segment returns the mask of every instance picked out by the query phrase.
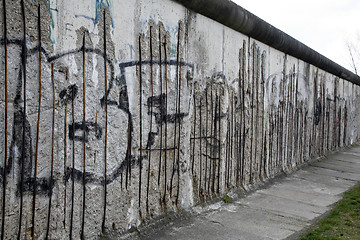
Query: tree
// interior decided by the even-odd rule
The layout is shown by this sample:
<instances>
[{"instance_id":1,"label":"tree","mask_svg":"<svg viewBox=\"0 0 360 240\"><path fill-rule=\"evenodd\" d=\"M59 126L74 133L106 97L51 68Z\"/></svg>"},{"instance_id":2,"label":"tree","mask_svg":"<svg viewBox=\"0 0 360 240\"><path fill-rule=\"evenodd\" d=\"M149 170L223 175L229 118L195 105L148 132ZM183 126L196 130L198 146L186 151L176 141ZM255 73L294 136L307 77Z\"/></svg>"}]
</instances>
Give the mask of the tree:
<instances>
[{"instance_id":1,"label":"tree","mask_svg":"<svg viewBox=\"0 0 360 240\"><path fill-rule=\"evenodd\" d=\"M354 72L354 73L358 75L358 70L360 67L360 33L357 33L357 37L356 41L352 41L348 40L346 41L346 45L349 55L349 59L351 67Z\"/></svg>"}]
</instances>

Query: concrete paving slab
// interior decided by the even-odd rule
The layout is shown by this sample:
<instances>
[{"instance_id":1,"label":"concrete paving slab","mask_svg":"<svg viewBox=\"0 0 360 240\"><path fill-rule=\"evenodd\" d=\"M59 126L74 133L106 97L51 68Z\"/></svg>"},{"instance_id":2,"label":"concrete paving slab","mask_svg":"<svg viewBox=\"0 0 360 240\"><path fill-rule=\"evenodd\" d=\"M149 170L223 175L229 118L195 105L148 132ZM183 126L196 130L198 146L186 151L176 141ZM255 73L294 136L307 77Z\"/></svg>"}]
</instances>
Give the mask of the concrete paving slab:
<instances>
[{"instance_id":1,"label":"concrete paving slab","mask_svg":"<svg viewBox=\"0 0 360 240\"><path fill-rule=\"evenodd\" d=\"M360 146L355 146L348 148L344 151L344 150L341 152L353 152L360 153Z\"/></svg>"},{"instance_id":2,"label":"concrete paving slab","mask_svg":"<svg viewBox=\"0 0 360 240\"><path fill-rule=\"evenodd\" d=\"M357 154L353 153L337 153L328 157L330 158L328 159L334 159L344 161L355 163L360 163L360 153Z\"/></svg>"},{"instance_id":3,"label":"concrete paving slab","mask_svg":"<svg viewBox=\"0 0 360 240\"><path fill-rule=\"evenodd\" d=\"M312 165L317 167L324 168L337 171L349 173L353 173L355 174L359 172L360 170L360 168L358 168L355 166L352 167L345 163L346 164L339 162L341 163L335 164L330 162L324 161L326 162L314 162Z\"/></svg>"},{"instance_id":4,"label":"concrete paving slab","mask_svg":"<svg viewBox=\"0 0 360 240\"><path fill-rule=\"evenodd\" d=\"M360 179L360 174L358 174L347 172L337 171L333 169L329 169L322 167L315 167L317 166L309 168L306 170L317 174L331 176L346 179L355 181L359 181Z\"/></svg>"},{"instance_id":5,"label":"concrete paving slab","mask_svg":"<svg viewBox=\"0 0 360 240\"><path fill-rule=\"evenodd\" d=\"M309 225L309 223L304 221L275 214L234 203L222 205L217 211L213 211L200 217L189 220L187 222L177 223L176 226L172 226L161 233L155 232L146 236L146 239L169 239L169 238L178 240L185 239L282 239L287 237Z\"/></svg>"},{"instance_id":6,"label":"concrete paving slab","mask_svg":"<svg viewBox=\"0 0 360 240\"><path fill-rule=\"evenodd\" d=\"M229 231L248 232L253 232L264 238L268 237L272 239L278 239L285 238L298 231L309 224L307 222L296 220L298 219L284 217L284 216L274 214L270 212L266 212L256 209L251 208L246 206L242 206L237 204L232 204L226 207L231 208L231 211L224 211L222 210L206 217L211 221L221 222Z\"/></svg>"},{"instance_id":7,"label":"concrete paving slab","mask_svg":"<svg viewBox=\"0 0 360 240\"><path fill-rule=\"evenodd\" d=\"M238 201L237 203L244 204L249 206L253 208L261 209L267 211L287 217L291 217L303 221L307 221L315 218L319 216L329 210L329 208L321 206L316 206L309 204L284 198L264 194L257 192L245 198Z\"/></svg>"},{"instance_id":8,"label":"concrete paving slab","mask_svg":"<svg viewBox=\"0 0 360 240\"><path fill-rule=\"evenodd\" d=\"M318 193L322 193L330 195L337 195L342 193L352 185L349 184L344 187L345 186L338 185L340 184L336 181L346 182L345 181L337 180L333 177L326 176L322 178L322 175L312 176L314 180L320 178L319 182L312 181L307 179L303 176L299 174L299 175L294 174L294 175L282 181L282 185L287 187L290 188L295 188L293 187L301 188L303 191L311 193L314 192ZM308 173L305 170L304 173ZM310 175L314 173L312 173L307 174ZM354 184L354 182L351 183Z\"/></svg>"},{"instance_id":9,"label":"concrete paving slab","mask_svg":"<svg viewBox=\"0 0 360 240\"><path fill-rule=\"evenodd\" d=\"M348 167L353 169L354 167L357 171L357 173L360 169L360 162L352 162L344 160L339 159L335 159L331 158L332 159L326 159L325 163L329 164L333 164L334 165ZM320 162L324 162L322 159Z\"/></svg>"},{"instance_id":10,"label":"concrete paving slab","mask_svg":"<svg viewBox=\"0 0 360 240\"><path fill-rule=\"evenodd\" d=\"M360 179L360 146L348 152L342 152L331 155L326 159L316 161L285 177L277 180L273 184L258 190L242 198L238 199L233 203L225 203L221 201L205 207L198 206L194 208L191 217L167 223L166 227L162 226L160 231L153 229L143 231L125 239L173 239L177 240L194 239L245 239L249 240L278 239L285 239L300 231L313 223L314 219L320 216L329 210L333 204L342 198L342 194L357 183Z\"/></svg>"},{"instance_id":11,"label":"concrete paving slab","mask_svg":"<svg viewBox=\"0 0 360 240\"><path fill-rule=\"evenodd\" d=\"M276 239L269 237L263 236L259 234L255 231L244 231L239 222L236 226L232 226L232 228L228 225L222 223L222 221L208 219L202 216L191 220L186 222L177 223L176 225L171 226L164 231L160 232L153 232L152 234L146 235L136 238L137 239L149 239L166 240L171 239L178 240L199 239L203 240L212 239L226 239L243 240L250 239L271 240Z\"/></svg>"},{"instance_id":12,"label":"concrete paving slab","mask_svg":"<svg viewBox=\"0 0 360 240\"><path fill-rule=\"evenodd\" d=\"M332 195L325 193L320 193L316 191L304 191L304 186L292 186L289 189L288 185L284 185L280 183L275 185L268 189L264 189L257 191L260 193L279 197L310 204L313 205L326 207L336 202L341 199L341 195Z\"/></svg>"},{"instance_id":13,"label":"concrete paving slab","mask_svg":"<svg viewBox=\"0 0 360 240\"><path fill-rule=\"evenodd\" d=\"M359 157L360 155L360 151L352 151L348 150L350 151L341 151L334 154L335 155L339 154L340 155L346 155L354 157Z\"/></svg>"}]
</instances>

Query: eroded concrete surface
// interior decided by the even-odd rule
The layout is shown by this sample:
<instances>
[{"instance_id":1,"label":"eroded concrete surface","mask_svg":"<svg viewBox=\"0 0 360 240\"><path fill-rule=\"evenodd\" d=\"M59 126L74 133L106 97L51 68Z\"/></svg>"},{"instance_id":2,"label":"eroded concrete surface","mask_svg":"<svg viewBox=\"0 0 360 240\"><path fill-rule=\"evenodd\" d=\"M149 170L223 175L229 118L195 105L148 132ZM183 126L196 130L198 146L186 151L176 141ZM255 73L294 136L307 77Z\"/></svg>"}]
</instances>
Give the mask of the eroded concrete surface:
<instances>
[{"instance_id":1,"label":"eroded concrete surface","mask_svg":"<svg viewBox=\"0 0 360 240\"><path fill-rule=\"evenodd\" d=\"M104 236L113 236L141 227L142 223L192 209L199 205L207 205L224 195L240 189L250 189L279 175L291 172L310 160L357 142L359 138L359 121L360 87L344 79L229 28L170 0L109 1L105 0L3 0L0 9L0 205L0 238L9 239L97 239ZM282 206L277 203L287 193L281 188L282 193L276 194L270 189L252 195L251 203L233 204L234 208L242 208L254 211L268 202L269 212L291 210L288 215L299 217L300 222L326 211L326 204L316 211L309 205L309 211L297 212L289 198ZM314 189L310 181L317 176L332 177L345 177L333 167L349 172L346 179L357 180L356 167L350 168L335 159L308 170L299 187ZM339 193L343 184L333 185L331 189ZM305 200L310 195L291 194ZM264 201L264 196L269 196L269 201Z\"/></svg>"},{"instance_id":2,"label":"eroded concrete surface","mask_svg":"<svg viewBox=\"0 0 360 240\"><path fill-rule=\"evenodd\" d=\"M122 239L175 239L179 240L186 239L269 239L295 239L301 231L307 228L318 218L330 210L333 205L342 198L344 192L355 185L360 179L360 146L356 146L315 161L290 175L276 180L272 183L242 198L236 199L232 203L218 202L204 208L199 207L195 209L194 215L185 219L169 222L160 229L154 228L141 231L122 237Z\"/></svg>"}]
</instances>

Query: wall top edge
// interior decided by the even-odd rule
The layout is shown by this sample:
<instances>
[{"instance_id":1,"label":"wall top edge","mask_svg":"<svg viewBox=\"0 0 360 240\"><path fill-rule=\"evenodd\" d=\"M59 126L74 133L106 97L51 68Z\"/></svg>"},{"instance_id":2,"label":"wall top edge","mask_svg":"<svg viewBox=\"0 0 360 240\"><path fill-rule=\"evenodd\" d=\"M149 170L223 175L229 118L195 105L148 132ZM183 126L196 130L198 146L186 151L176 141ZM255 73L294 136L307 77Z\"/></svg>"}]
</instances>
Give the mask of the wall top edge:
<instances>
[{"instance_id":1,"label":"wall top edge","mask_svg":"<svg viewBox=\"0 0 360 240\"><path fill-rule=\"evenodd\" d=\"M231 1L227 0L174 0L189 9L200 14L210 18L232 29L266 44L278 50L309 63L334 75L357 85L360 85L360 77L352 72L331 60L282 31L273 26L250 12Z\"/></svg>"}]
</instances>

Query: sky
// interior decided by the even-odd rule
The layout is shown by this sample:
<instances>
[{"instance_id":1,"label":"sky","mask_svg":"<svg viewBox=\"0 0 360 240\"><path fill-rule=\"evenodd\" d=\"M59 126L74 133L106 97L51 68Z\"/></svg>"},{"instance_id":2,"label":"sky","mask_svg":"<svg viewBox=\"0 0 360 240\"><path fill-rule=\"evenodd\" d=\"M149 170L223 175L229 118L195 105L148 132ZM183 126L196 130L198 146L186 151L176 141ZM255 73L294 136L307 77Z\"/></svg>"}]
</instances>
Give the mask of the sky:
<instances>
[{"instance_id":1,"label":"sky","mask_svg":"<svg viewBox=\"0 0 360 240\"><path fill-rule=\"evenodd\" d=\"M294 1L284 0L231 0L234 2L274 26L342 66L352 71L351 63L348 51L346 45L347 40L355 43L353 44L360 44L360 0L298 0Z\"/></svg>"}]
</instances>

